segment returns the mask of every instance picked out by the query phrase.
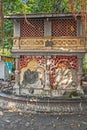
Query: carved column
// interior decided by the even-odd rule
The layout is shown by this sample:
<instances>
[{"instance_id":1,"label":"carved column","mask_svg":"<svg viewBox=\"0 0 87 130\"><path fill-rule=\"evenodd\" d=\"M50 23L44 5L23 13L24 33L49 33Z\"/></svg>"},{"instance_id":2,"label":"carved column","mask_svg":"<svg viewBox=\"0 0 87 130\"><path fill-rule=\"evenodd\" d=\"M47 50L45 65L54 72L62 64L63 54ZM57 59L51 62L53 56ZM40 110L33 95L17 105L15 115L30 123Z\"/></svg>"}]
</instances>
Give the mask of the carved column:
<instances>
[{"instance_id":1,"label":"carved column","mask_svg":"<svg viewBox=\"0 0 87 130\"><path fill-rule=\"evenodd\" d=\"M45 57L46 59L46 65L45 78L45 88L43 89L48 90L50 90L50 77L49 79L50 71L50 67L49 58L51 57L47 56Z\"/></svg>"},{"instance_id":2,"label":"carved column","mask_svg":"<svg viewBox=\"0 0 87 130\"><path fill-rule=\"evenodd\" d=\"M82 75L83 71L82 73L83 69L82 71L83 64L83 60L84 54L79 54L78 57L78 68L79 66L78 71L78 82L77 86L78 84L77 91L80 91L78 92L83 93L83 90L81 84Z\"/></svg>"},{"instance_id":3,"label":"carved column","mask_svg":"<svg viewBox=\"0 0 87 130\"><path fill-rule=\"evenodd\" d=\"M16 56L15 59L15 84L13 89L13 93L17 95L21 94L20 93L20 87L18 86L20 86L19 82L20 84L19 73L19 56Z\"/></svg>"}]
</instances>

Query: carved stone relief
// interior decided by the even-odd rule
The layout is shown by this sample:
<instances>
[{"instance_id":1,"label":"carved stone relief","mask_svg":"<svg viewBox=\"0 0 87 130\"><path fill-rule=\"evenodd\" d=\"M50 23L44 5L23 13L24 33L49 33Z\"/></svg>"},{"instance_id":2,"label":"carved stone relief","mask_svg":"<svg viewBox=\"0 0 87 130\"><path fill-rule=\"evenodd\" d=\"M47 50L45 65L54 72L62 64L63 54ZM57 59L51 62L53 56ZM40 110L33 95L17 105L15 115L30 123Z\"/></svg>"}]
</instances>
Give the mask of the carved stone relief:
<instances>
[{"instance_id":1,"label":"carved stone relief","mask_svg":"<svg viewBox=\"0 0 87 130\"><path fill-rule=\"evenodd\" d=\"M84 43L84 39L82 38L61 38L63 39L59 38L51 38L53 39L49 38L42 38L44 39L40 38L36 38L35 39L33 38L32 38L28 39L30 38L22 39L24 38L18 39L15 38L13 44L14 42L13 47L13 49L19 49L26 50L30 49L28 50L32 49L30 50L35 49L33 50L37 49L37 50L41 49L43 50L52 49L57 50L55 49L60 50L62 49L60 48L64 48L61 50L65 51L64 50L70 51L68 50L84 50L85 46ZM51 46L48 46L48 42L49 44Z\"/></svg>"},{"instance_id":2,"label":"carved stone relief","mask_svg":"<svg viewBox=\"0 0 87 130\"><path fill-rule=\"evenodd\" d=\"M42 62L41 60L40 61L41 57L35 57L31 56L33 57L29 56L31 57L28 56L26 61L29 63L26 63L25 67L21 66L19 67L21 67L20 80L21 78L20 82L22 87L27 87L27 88L31 87L36 88L34 87L39 88L43 88L44 87L45 79L45 64L40 63L43 62L44 60L43 56L42 58Z\"/></svg>"},{"instance_id":3,"label":"carved stone relief","mask_svg":"<svg viewBox=\"0 0 87 130\"><path fill-rule=\"evenodd\" d=\"M25 88L41 88L46 89L46 87L53 90L63 90L62 94L68 89L76 89L77 85L77 77L78 65L78 61L77 56L51 56L46 62L46 58L43 56L26 56L21 60L20 65L21 71L20 76L21 82L20 82L22 87ZM23 61L25 61L24 66L22 65L23 63ZM49 79L49 83L48 85L48 81ZM48 77L49 75L49 78L45 78ZM48 62L49 59L49 64Z\"/></svg>"}]
</instances>

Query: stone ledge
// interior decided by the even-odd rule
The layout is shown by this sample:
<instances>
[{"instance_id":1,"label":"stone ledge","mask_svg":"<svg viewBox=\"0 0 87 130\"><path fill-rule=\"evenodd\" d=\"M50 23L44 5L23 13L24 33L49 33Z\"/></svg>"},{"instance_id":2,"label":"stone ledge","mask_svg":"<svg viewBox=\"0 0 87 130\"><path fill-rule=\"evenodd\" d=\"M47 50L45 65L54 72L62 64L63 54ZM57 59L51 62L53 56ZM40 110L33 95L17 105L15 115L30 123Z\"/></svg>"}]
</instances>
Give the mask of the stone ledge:
<instances>
[{"instance_id":1,"label":"stone ledge","mask_svg":"<svg viewBox=\"0 0 87 130\"><path fill-rule=\"evenodd\" d=\"M85 111L87 111L87 98L82 99L78 98L72 99L66 98L68 99L60 98L43 98L27 97L28 98L23 97L19 97L11 95L12 96L1 93L0 96L0 107L6 109L13 109L17 111L20 111L18 110L25 112L51 112L49 113L58 112L66 113L70 112L77 113Z\"/></svg>"}]
</instances>

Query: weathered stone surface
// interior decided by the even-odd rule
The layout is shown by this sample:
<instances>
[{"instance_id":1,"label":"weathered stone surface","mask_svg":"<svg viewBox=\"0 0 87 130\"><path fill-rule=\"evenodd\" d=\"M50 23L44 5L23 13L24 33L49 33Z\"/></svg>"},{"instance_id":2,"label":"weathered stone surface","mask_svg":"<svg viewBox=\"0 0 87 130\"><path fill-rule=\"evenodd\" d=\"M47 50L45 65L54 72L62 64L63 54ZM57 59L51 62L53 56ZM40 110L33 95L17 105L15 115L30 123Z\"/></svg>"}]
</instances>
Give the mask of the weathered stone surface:
<instances>
[{"instance_id":1,"label":"weathered stone surface","mask_svg":"<svg viewBox=\"0 0 87 130\"><path fill-rule=\"evenodd\" d=\"M61 114L63 113L54 113L50 114L44 113L35 114L37 113L32 114L34 113L28 113L28 114L20 112L16 112L15 110L15 112L11 110L2 110L0 107L0 111L3 111L3 116L0 116L0 129L3 130L20 130L18 129L25 130L72 130L70 129L77 130L87 130L87 115L86 111L84 114L74 115L69 113L66 115Z\"/></svg>"},{"instance_id":2,"label":"weathered stone surface","mask_svg":"<svg viewBox=\"0 0 87 130\"><path fill-rule=\"evenodd\" d=\"M79 113L87 110L87 102L86 98L83 99L79 98L71 99L67 98L69 99L59 98L41 98L29 97L23 98L25 97L19 97L11 96L0 94L0 107L3 108L8 109L12 109L17 111L30 112L30 111L33 112L49 112L51 113L56 112L69 113L67 112Z\"/></svg>"}]
</instances>

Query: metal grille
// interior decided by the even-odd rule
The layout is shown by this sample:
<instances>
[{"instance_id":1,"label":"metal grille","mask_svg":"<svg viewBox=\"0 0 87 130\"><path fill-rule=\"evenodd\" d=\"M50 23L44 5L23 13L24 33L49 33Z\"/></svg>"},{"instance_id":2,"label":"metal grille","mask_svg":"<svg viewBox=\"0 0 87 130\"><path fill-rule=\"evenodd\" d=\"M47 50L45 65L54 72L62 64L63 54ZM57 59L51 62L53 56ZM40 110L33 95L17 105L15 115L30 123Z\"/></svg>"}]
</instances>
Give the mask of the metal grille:
<instances>
[{"instance_id":1,"label":"metal grille","mask_svg":"<svg viewBox=\"0 0 87 130\"><path fill-rule=\"evenodd\" d=\"M28 23L24 22L21 22L20 28L21 30L21 37L40 37L44 36L44 21L39 19L40 20L29 20Z\"/></svg>"},{"instance_id":2,"label":"metal grille","mask_svg":"<svg viewBox=\"0 0 87 130\"><path fill-rule=\"evenodd\" d=\"M56 37L61 36L77 36L77 22L73 19L57 19L59 20L55 19L53 20L52 21L52 36L55 36L53 37L58 36Z\"/></svg>"}]
</instances>

